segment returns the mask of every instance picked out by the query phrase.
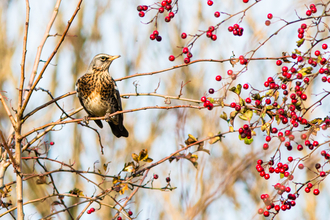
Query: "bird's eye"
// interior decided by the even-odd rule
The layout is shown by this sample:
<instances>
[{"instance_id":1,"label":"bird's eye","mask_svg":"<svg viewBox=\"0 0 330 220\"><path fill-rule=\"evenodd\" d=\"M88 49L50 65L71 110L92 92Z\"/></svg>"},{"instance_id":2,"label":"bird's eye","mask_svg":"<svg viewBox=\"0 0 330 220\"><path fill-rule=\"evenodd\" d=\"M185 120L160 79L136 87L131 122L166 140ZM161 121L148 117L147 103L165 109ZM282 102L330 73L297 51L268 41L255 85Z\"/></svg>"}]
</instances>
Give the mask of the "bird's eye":
<instances>
[{"instance_id":1,"label":"bird's eye","mask_svg":"<svg viewBox=\"0 0 330 220\"><path fill-rule=\"evenodd\" d=\"M107 59L107 57L101 57L101 61L106 61Z\"/></svg>"}]
</instances>

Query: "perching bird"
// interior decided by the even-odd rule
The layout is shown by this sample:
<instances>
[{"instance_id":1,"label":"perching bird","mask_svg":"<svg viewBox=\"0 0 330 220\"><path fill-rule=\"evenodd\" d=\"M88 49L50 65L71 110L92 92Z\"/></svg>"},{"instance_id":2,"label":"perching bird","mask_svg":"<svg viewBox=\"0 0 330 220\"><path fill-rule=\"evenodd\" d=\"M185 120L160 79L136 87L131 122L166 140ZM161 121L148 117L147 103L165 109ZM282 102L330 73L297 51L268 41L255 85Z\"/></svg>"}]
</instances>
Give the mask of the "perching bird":
<instances>
[{"instance_id":1,"label":"perching bird","mask_svg":"<svg viewBox=\"0 0 330 220\"><path fill-rule=\"evenodd\" d=\"M122 107L120 95L115 82L111 76L109 72L109 68L113 60L118 58L121 56L113 56L105 54L99 54L94 57L89 66L86 73L81 77L77 80L76 87L78 96L81 104L90 117L99 117L111 114L117 111L121 111ZM106 120L110 126L113 133L116 137L128 137L129 134L123 124L123 114L118 114ZM104 126L100 120L95 120L95 123L101 128Z\"/></svg>"}]
</instances>

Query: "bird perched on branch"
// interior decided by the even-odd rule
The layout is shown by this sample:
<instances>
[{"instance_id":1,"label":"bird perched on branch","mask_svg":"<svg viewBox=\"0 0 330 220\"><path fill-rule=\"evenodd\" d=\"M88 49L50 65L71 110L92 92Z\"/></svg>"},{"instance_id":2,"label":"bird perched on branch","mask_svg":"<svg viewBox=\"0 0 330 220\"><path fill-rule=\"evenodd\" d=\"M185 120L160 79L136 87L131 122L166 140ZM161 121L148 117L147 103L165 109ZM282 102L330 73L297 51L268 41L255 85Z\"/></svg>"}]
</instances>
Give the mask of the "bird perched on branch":
<instances>
[{"instance_id":1,"label":"bird perched on branch","mask_svg":"<svg viewBox=\"0 0 330 220\"><path fill-rule=\"evenodd\" d=\"M89 117L98 117L107 116L105 120L108 122L114 135L118 138L122 136L124 137L128 137L128 132L123 124L123 114L118 114L109 118L109 115L117 111L122 111L122 106L121 101L120 94L117 87L115 82L111 76L109 72L109 68L113 60L118 58L121 56L113 56L105 54L97 54L93 59L90 64L86 73L81 77L77 81L76 86L78 97L82 106L88 114ZM95 120L95 122L101 129L103 126L101 120Z\"/></svg>"}]
</instances>

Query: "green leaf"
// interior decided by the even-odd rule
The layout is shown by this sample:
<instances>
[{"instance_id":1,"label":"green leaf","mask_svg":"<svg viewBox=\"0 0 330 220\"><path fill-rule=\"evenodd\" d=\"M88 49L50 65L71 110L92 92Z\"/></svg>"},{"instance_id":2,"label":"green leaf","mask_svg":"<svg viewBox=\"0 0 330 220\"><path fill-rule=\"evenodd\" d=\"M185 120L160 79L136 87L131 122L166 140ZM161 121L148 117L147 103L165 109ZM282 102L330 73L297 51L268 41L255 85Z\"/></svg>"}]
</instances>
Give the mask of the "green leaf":
<instances>
[{"instance_id":1,"label":"green leaf","mask_svg":"<svg viewBox=\"0 0 330 220\"><path fill-rule=\"evenodd\" d=\"M226 112L224 112L220 115L220 119L221 118L226 121L228 120L228 116L227 116Z\"/></svg>"},{"instance_id":2,"label":"green leaf","mask_svg":"<svg viewBox=\"0 0 330 220\"><path fill-rule=\"evenodd\" d=\"M249 139L245 138L244 141L245 144L249 145L253 142L253 138Z\"/></svg>"},{"instance_id":3,"label":"green leaf","mask_svg":"<svg viewBox=\"0 0 330 220\"><path fill-rule=\"evenodd\" d=\"M295 43L297 43L297 47L299 47L304 43L305 39L303 38L299 40Z\"/></svg>"},{"instance_id":4,"label":"green leaf","mask_svg":"<svg viewBox=\"0 0 330 220\"><path fill-rule=\"evenodd\" d=\"M235 91L236 94L240 95L242 87L242 85L240 84L238 84Z\"/></svg>"},{"instance_id":5,"label":"green leaf","mask_svg":"<svg viewBox=\"0 0 330 220\"><path fill-rule=\"evenodd\" d=\"M298 73L300 73L304 76L308 74L311 74L313 69L312 67L303 67L305 68L300 68L302 69L298 70Z\"/></svg>"},{"instance_id":6,"label":"green leaf","mask_svg":"<svg viewBox=\"0 0 330 220\"><path fill-rule=\"evenodd\" d=\"M250 121L253 115L253 111L251 110L247 110L246 112L240 115L239 114L239 118L241 118L243 120Z\"/></svg>"}]
</instances>

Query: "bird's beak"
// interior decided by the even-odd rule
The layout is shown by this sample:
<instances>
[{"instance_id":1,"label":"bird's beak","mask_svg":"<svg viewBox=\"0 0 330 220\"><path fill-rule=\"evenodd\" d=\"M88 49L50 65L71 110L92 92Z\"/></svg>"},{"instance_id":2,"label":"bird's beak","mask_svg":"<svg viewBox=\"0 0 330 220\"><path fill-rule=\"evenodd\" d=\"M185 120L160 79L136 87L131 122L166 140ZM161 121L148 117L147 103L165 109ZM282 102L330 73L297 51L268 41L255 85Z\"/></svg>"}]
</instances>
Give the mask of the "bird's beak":
<instances>
[{"instance_id":1,"label":"bird's beak","mask_svg":"<svg viewBox=\"0 0 330 220\"><path fill-rule=\"evenodd\" d=\"M121 57L122 56L118 55L116 56L112 56L110 59L111 61Z\"/></svg>"}]
</instances>

